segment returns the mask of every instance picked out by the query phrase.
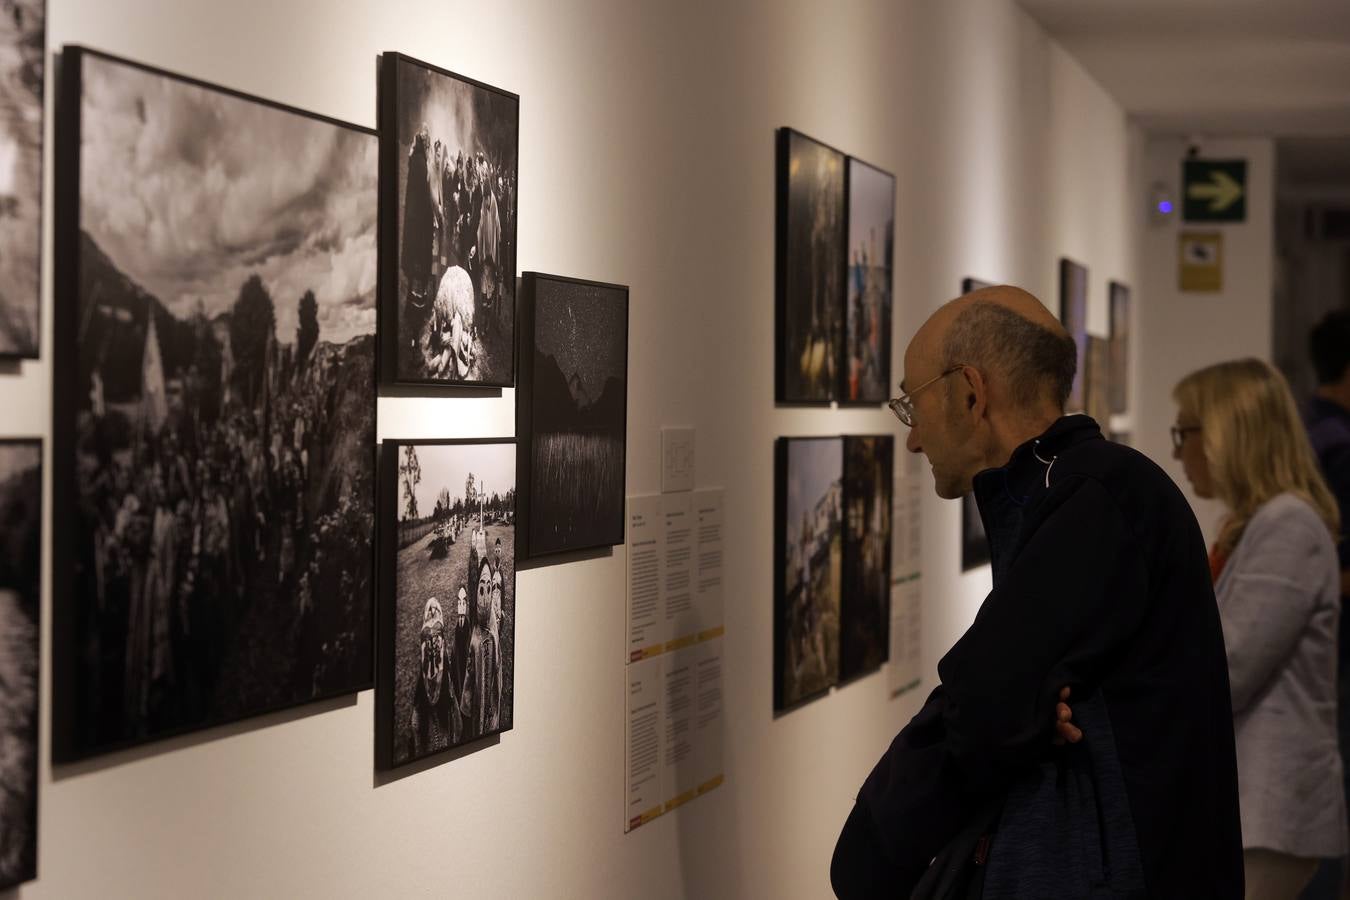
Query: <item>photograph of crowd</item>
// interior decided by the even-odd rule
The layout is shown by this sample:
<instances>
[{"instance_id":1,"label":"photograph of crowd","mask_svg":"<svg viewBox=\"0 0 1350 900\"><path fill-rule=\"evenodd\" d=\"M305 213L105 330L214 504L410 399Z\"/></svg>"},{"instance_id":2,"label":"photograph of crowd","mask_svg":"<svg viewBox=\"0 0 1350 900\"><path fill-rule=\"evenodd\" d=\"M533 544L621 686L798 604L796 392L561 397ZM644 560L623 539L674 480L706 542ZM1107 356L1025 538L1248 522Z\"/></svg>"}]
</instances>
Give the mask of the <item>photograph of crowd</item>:
<instances>
[{"instance_id":1,"label":"photograph of crowd","mask_svg":"<svg viewBox=\"0 0 1350 900\"><path fill-rule=\"evenodd\" d=\"M623 543L626 445L628 288L527 272L522 280L521 386L527 389L518 397L519 474L522 491L522 558Z\"/></svg>"},{"instance_id":2,"label":"photograph of crowd","mask_svg":"<svg viewBox=\"0 0 1350 900\"><path fill-rule=\"evenodd\" d=\"M38 750L39 635L41 559L42 445L40 440L0 439L0 891L36 877Z\"/></svg>"},{"instance_id":3,"label":"photograph of crowd","mask_svg":"<svg viewBox=\"0 0 1350 900\"><path fill-rule=\"evenodd\" d=\"M391 361L394 370L381 376L399 383L514 386L514 379L519 97L393 52L382 56L380 117L382 141L381 164L386 190L397 190L383 207L381 233L390 252L382 258L383 285L381 303L384 358Z\"/></svg>"},{"instance_id":4,"label":"photograph of crowd","mask_svg":"<svg viewBox=\"0 0 1350 900\"><path fill-rule=\"evenodd\" d=\"M58 297L71 306L58 312L57 468L59 535L54 740L56 759L71 759L359 689L372 683L376 270L378 147L374 133L74 47L64 54L63 87L74 102L63 113L60 145L79 149L63 157L58 204Z\"/></svg>"},{"instance_id":5,"label":"photograph of crowd","mask_svg":"<svg viewBox=\"0 0 1350 900\"><path fill-rule=\"evenodd\" d=\"M839 679L841 591L843 544L843 438L779 438L776 443L776 507L775 700L775 710L783 710L828 691Z\"/></svg>"},{"instance_id":6,"label":"photograph of crowd","mask_svg":"<svg viewBox=\"0 0 1350 900\"><path fill-rule=\"evenodd\" d=\"M840 401L859 403L884 403L890 398L892 285L895 208L895 176L853 158L848 159L848 177L847 304Z\"/></svg>"},{"instance_id":7,"label":"photograph of crowd","mask_svg":"<svg viewBox=\"0 0 1350 900\"><path fill-rule=\"evenodd\" d=\"M875 670L887 661L889 648L894 437L878 436L845 436L843 486L844 510L839 675L841 682Z\"/></svg>"},{"instance_id":8,"label":"photograph of crowd","mask_svg":"<svg viewBox=\"0 0 1350 900\"><path fill-rule=\"evenodd\" d=\"M823 403L836 399L844 335L846 246L845 197L845 155L787 127L778 131L777 188L777 401L784 403Z\"/></svg>"},{"instance_id":9,"label":"photograph of crowd","mask_svg":"<svg viewBox=\"0 0 1350 900\"><path fill-rule=\"evenodd\" d=\"M381 592L381 669L377 700L381 767L396 766L512 729L514 680L516 528L515 444L511 441L473 441L411 442L385 441L381 448L383 585Z\"/></svg>"},{"instance_id":10,"label":"photograph of crowd","mask_svg":"<svg viewBox=\"0 0 1350 900\"><path fill-rule=\"evenodd\" d=\"M986 534L978 505L972 492L968 492L961 500L961 524L962 571L969 571L989 563L990 555ZM961 291L962 295L994 285L990 282L967 277L963 279Z\"/></svg>"},{"instance_id":11,"label":"photograph of crowd","mask_svg":"<svg viewBox=\"0 0 1350 900\"><path fill-rule=\"evenodd\" d=\"M1060 258L1060 320L1075 342L1077 350L1076 372L1069 398L1066 404L1066 410L1071 413L1084 411L1086 400L1084 385L1088 345L1087 322L1087 306L1088 272L1086 268L1066 258Z\"/></svg>"},{"instance_id":12,"label":"photograph of crowd","mask_svg":"<svg viewBox=\"0 0 1350 900\"><path fill-rule=\"evenodd\" d=\"M42 160L45 30L45 0L0 0L0 357L35 358L38 354L42 187Z\"/></svg>"},{"instance_id":13,"label":"photograph of crowd","mask_svg":"<svg viewBox=\"0 0 1350 900\"><path fill-rule=\"evenodd\" d=\"M1129 391L1128 387L1129 373L1130 287L1116 281L1109 281L1110 342L1110 411L1118 415L1128 412Z\"/></svg>"}]
</instances>

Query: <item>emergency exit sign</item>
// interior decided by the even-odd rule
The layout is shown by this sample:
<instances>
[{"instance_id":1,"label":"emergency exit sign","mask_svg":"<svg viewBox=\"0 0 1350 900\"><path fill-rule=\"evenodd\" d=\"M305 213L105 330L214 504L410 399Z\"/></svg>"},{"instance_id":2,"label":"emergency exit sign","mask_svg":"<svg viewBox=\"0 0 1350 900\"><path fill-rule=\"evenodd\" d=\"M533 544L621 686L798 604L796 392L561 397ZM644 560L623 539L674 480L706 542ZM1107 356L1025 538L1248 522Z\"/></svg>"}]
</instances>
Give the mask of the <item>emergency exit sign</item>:
<instances>
[{"instance_id":1,"label":"emergency exit sign","mask_svg":"<svg viewBox=\"0 0 1350 900\"><path fill-rule=\"evenodd\" d=\"M1246 184L1247 160L1210 160L1188 159L1183 162L1182 192L1183 198L1183 219L1188 222L1243 222L1246 216Z\"/></svg>"}]
</instances>

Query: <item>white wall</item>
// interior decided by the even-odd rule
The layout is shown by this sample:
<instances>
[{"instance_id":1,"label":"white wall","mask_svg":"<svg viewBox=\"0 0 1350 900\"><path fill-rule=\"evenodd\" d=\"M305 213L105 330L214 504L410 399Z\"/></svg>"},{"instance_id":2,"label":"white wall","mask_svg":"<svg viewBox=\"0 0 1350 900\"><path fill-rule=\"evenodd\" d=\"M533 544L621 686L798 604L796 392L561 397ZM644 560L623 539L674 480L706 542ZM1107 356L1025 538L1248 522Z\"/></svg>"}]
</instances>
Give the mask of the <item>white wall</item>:
<instances>
[{"instance_id":1,"label":"white wall","mask_svg":"<svg viewBox=\"0 0 1350 900\"><path fill-rule=\"evenodd\" d=\"M1171 393L1176 383L1191 371L1217 362L1251 356L1269 360L1272 352L1272 302L1274 287L1274 198L1275 152L1273 141L1265 138L1204 139L1200 156L1213 159L1247 158L1247 217L1244 223L1222 224L1173 222L1159 226L1145 224L1147 209L1141 198L1137 212L1142 229L1135 360L1139 388L1135 445L1159 462L1185 490L1210 542L1217 536L1217 526L1222 513L1218 503L1196 499L1172 454L1168 428L1176 419ZM1219 231L1223 234L1223 291L1210 293L1181 292L1178 285L1178 232L1182 230ZM1166 184L1179 203L1181 166L1189 144L1180 138L1155 138L1147 141L1144 169L1145 189L1156 182Z\"/></svg>"},{"instance_id":2,"label":"white wall","mask_svg":"<svg viewBox=\"0 0 1350 900\"><path fill-rule=\"evenodd\" d=\"M396 779L373 774L372 695L328 703L41 774L40 881L17 892L22 898L235 896L814 897L825 895L832 842L867 771L931 686L893 702L876 674L775 721L771 701L772 442L776 435L897 430L887 411L775 409L773 402L773 128L793 125L898 174L896 364L913 329L968 276L1023 284L1057 308L1056 260L1066 253L1091 269L1091 328L1106 331L1106 279L1135 283L1130 184L1135 136L1118 106L1010 0L943 2L669 4L508 2L260 0L50 0L50 47L75 41L358 123L374 124L376 53L396 48L521 94L520 267L630 283L632 291L629 487L634 494L658 489L658 426L695 425L700 483L728 487L726 785L628 836L622 835L623 555L520 573L515 729L494 746ZM925 497L926 664L930 668L969 620L988 586L988 571L960 576L958 506ZM495 399L381 399L382 436L509 435L514 395ZM0 380L0 429L49 433L50 312L46 313L42 360Z\"/></svg>"}]
</instances>

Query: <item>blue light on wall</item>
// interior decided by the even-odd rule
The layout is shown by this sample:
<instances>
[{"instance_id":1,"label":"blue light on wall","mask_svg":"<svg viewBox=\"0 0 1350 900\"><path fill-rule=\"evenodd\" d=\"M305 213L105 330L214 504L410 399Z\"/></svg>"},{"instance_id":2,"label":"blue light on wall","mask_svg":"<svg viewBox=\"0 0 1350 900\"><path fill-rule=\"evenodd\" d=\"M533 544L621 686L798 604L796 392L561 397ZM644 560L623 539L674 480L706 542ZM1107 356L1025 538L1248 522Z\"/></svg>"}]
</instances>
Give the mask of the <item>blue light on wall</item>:
<instances>
[{"instance_id":1,"label":"blue light on wall","mask_svg":"<svg viewBox=\"0 0 1350 900\"><path fill-rule=\"evenodd\" d=\"M1162 214L1166 215L1171 213L1173 209L1173 204L1169 201L1165 200L1158 203L1158 211Z\"/></svg>"}]
</instances>

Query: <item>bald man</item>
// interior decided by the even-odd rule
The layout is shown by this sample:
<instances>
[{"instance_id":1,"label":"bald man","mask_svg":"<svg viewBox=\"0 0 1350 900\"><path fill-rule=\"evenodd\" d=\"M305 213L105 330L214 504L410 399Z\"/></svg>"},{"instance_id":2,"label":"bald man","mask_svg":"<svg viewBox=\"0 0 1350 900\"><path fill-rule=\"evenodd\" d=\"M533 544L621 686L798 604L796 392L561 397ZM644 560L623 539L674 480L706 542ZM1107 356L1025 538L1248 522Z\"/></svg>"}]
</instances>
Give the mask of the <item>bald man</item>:
<instances>
[{"instance_id":1,"label":"bald man","mask_svg":"<svg viewBox=\"0 0 1350 900\"><path fill-rule=\"evenodd\" d=\"M940 682L916 717L900 732L863 785L836 847L830 878L839 898L901 897L1071 898L1242 898L1243 888L1235 755L1225 651L1201 532L1183 495L1157 465L1126 447L1106 442L1093 419L1063 413L1076 368L1074 342L1034 295L1003 285L975 292L941 307L915 335L905 354L903 392L890 407L909 428L907 448L928 458L939 497L955 499L973 489L990 543L994 584L971 626L938 664ZM1057 702L1066 687L1072 694L1076 742L1056 740Z\"/></svg>"}]
</instances>

